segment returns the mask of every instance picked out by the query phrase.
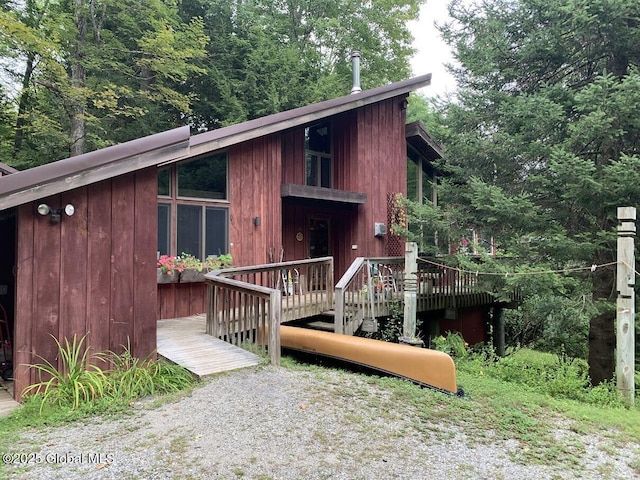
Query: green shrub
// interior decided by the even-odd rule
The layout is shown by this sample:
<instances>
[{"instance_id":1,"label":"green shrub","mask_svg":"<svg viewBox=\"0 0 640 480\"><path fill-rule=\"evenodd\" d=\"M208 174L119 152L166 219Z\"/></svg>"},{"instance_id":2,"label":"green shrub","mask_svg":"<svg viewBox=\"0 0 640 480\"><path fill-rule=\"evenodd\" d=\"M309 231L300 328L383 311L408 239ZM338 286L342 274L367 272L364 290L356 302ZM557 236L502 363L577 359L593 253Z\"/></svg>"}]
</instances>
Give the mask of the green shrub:
<instances>
[{"instance_id":1,"label":"green shrub","mask_svg":"<svg viewBox=\"0 0 640 480\"><path fill-rule=\"evenodd\" d=\"M613 381L606 381L592 388L588 392L586 401L591 404L603 407L610 407L614 408L623 407L625 404L623 399L620 393L617 389Z\"/></svg>"},{"instance_id":2,"label":"green shrub","mask_svg":"<svg viewBox=\"0 0 640 480\"><path fill-rule=\"evenodd\" d=\"M431 338L430 348L444 352L455 358L461 358L466 356L468 344L464 340L464 339L460 333L447 331L446 336L438 336L432 339Z\"/></svg>"}]
</instances>

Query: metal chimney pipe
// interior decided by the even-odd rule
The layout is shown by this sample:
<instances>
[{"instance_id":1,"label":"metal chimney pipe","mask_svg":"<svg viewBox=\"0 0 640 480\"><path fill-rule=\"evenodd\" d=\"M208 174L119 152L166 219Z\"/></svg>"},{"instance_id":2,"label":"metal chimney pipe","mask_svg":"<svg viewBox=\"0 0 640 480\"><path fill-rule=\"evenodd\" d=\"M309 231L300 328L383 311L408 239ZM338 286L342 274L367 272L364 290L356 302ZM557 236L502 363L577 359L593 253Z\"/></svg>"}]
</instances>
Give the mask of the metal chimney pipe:
<instances>
[{"instance_id":1,"label":"metal chimney pipe","mask_svg":"<svg viewBox=\"0 0 640 480\"><path fill-rule=\"evenodd\" d=\"M362 90L360 86L360 52L354 50L351 55L352 61L352 67L353 85L351 90L351 94L356 94L361 92Z\"/></svg>"}]
</instances>

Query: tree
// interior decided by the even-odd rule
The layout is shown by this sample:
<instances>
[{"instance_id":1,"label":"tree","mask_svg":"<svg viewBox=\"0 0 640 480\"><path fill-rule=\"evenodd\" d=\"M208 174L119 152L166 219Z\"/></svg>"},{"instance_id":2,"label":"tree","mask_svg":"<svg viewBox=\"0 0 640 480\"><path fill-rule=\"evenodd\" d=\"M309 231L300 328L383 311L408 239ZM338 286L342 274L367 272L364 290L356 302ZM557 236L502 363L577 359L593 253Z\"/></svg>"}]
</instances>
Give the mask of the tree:
<instances>
[{"instance_id":1,"label":"tree","mask_svg":"<svg viewBox=\"0 0 640 480\"><path fill-rule=\"evenodd\" d=\"M0 3L0 75L17 88L17 94L5 99L15 101L14 153L1 159L21 169L186 124L196 131L204 131L346 94L351 89L350 50L359 49L362 53L363 87L368 88L408 77L412 38L405 23L417 17L421 0L330 1L290 0L202 0L118 2L114 0L29 0Z\"/></svg>"},{"instance_id":2,"label":"tree","mask_svg":"<svg viewBox=\"0 0 640 480\"><path fill-rule=\"evenodd\" d=\"M553 3L542 0L487 0L466 5L456 0L449 5L453 22L440 28L445 39L453 48L460 67L453 70L460 88L457 101L442 107L443 123L447 126L442 136L454 181L446 183L442 196L459 210L457 220L462 228L489 229L498 240L500 251L519 265L537 266L541 270L558 270L608 264L615 261L616 206L632 205L640 195L638 172L640 157L640 125L634 112L640 105L640 4L631 0L561 0ZM612 267L602 267L581 276L578 285L560 274L561 285L551 295L575 300L592 298L597 312L590 317L589 358L591 379L596 383L611 378L613 372L614 322L612 302L615 292ZM563 310L572 302L563 302Z\"/></svg>"},{"instance_id":3,"label":"tree","mask_svg":"<svg viewBox=\"0 0 640 480\"><path fill-rule=\"evenodd\" d=\"M357 49L362 52L362 80L364 89L407 78L410 74L409 57L413 52L407 21L417 18L420 1L402 2L395 0L380 0L372 2L337 0L322 2L303 0L263 1L184 0L180 5L183 21L195 15L204 19L206 33L212 40L207 46L207 56L197 63L207 74L186 81L182 88L199 98L190 121L198 131L207 130L348 94L351 89L351 73L350 52Z\"/></svg>"},{"instance_id":4,"label":"tree","mask_svg":"<svg viewBox=\"0 0 640 480\"><path fill-rule=\"evenodd\" d=\"M183 24L178 17L176 3L153 0L132 3L107 0L69 0L61 2L29 0L23 3L8 4L0 12L0 54L3 60L4 76L19 85L13 157L7 162L22 167L54 160L158 131L181 124L183 116L189 113L191 98L177 91L175 87L189 75L196 75L200 72L191 61L203 55L207 39L202 32L202 22L196 18Z\"/></svg>"}]
</instances>

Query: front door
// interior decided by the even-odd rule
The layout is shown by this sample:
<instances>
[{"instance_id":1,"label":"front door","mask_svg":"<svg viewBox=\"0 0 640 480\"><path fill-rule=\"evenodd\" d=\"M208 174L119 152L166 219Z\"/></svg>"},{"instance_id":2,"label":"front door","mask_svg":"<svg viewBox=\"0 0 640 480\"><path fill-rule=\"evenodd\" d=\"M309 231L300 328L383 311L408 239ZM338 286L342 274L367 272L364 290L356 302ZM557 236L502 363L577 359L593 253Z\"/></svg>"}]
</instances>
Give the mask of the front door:
<instances>
[{"instance_id":1,"label":"front door","mask_svg":"<svg viewBox=\"0 0 640 480\"><path fill-rule=\"evenodd\" d=\"M309 217L308 231L309 247L309 257L312 258L322 257L331 255L330 246L330 222L328 218Z\"/></svg>"}]
</instances>

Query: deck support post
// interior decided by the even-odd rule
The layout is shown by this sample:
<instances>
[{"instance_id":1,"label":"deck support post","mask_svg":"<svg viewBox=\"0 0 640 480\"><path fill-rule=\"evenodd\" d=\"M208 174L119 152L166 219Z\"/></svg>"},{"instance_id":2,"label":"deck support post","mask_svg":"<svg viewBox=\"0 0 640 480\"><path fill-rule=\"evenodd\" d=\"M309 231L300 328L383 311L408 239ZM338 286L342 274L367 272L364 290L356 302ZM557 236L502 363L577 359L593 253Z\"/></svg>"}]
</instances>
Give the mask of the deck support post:
<instances>
[{"instance_id":1,"label":"deck support post","mask_svg":"<svg viewBox=\"0 0 640 480\"><path fill-rule=\"evenodd\" d=\"M492 331L492 337L495 354L499 357L505 357L505 332L504 307L497 306L493 308Z\"/></svg>"},{"instance_id":2,"label":"deck support post","mask_svg":"<svg viewBox=\"0 0 640 480\"><path fill-rule=\"evenodd\" d=\"M417 290L417 267L418 247L416 242L406 242L405 247L405 268L404 291L404 310L403 337L411 339L416 337Z\"/></svg>"},{"instance_id":3,"label":"deck support post","mask_svg":"<svg viewBox=\"0 0 640 480\"><path fill-rule=\"evenodd\" d=\"M275 289L270 293L269 310L269 321L268 332L269 336L268 343L268 347L270 363L276 365L280 365L281 351L281 345L280 330L282 306L281 291Z\"/></svg>"},{"instance_id":4,"label":"deck support post","mask_svg":"<svg viewBox=\"0 0 640 480\"><path fill-rule=\"evenodd\" d=\"M636 231L636 209L632 207L618 207L617 212L618 224L617 257L616 288L618 293L616 315L616 382L617 388L630 405L634 405L635 389L634 377L635 365L635 349L634 345L635 337L634 327L635 315L635 296L634 292L635 280L634 238Z\"/></svg>"}]
</instances>

